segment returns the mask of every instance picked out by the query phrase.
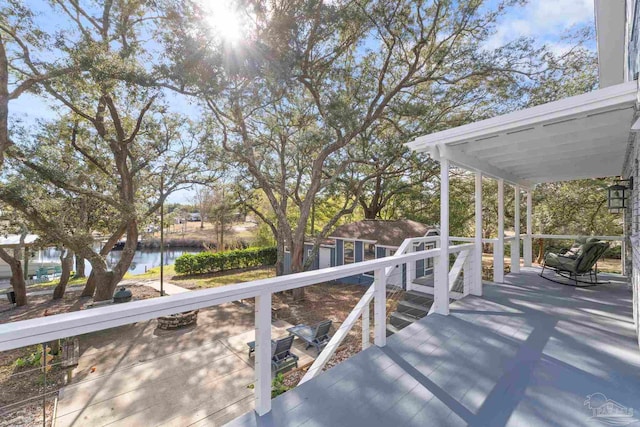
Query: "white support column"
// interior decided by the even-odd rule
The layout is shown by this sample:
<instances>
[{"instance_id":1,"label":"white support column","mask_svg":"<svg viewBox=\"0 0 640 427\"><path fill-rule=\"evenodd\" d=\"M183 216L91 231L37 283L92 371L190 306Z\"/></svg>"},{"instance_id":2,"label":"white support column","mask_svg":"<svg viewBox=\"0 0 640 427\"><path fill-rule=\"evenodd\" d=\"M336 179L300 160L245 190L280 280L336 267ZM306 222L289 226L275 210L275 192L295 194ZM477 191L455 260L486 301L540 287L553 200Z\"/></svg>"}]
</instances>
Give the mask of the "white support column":
<instances>
[{"instance_id":1,"label":"white support column","mask_svg":"<svg viewBox=\"0 0 640 427\"><path fill-rule=\"evenodd\" d=\"M524 240L523 252L524 262L524 267L531 267L533 258L532 251L532 197L531 188L527 192L527 197L526 202L527 206L526 215L526 236Z\"/></svg>"},{"instance_id":2,"label":"white support column","mask_svg":"<svg viewBox=\"0 0 640 427\"><path fill-rule=\"evenodd\" d=\"M494 281L498 283L504 282L504 180L499 178L498 183L498 223L497 238L498 240L494 252Z\"/></svg>"},{"instance_id":3,"label":"white support column","mask_svg":"<svg viewBox=\"0 0 640 427\"><path fill-rule=\"evenodd\" d=\"M264 415L271 411L271 293L265 292L255 298L255 386L255 410L258 416Z\"/></svg>"},{"instance_id":4,"label":"white support column","mask_svg":"<svg viewBox=\"0 0 640 427\"><path fill-rule=\"evenodd\" d=\"M386 346L386 281L385 269L378 269L374 271L374 342L376 346L381 347Z\"/></svg>"},{"instance_id":5,"label":"white support column","mask_svg":"<svg viewBox=\"0 0 640 427\"><path fill-rule=\"evenodd\" d=\"M474 252L475 258L473 266L475 271L473 272L474 278L472 281L471 292L472 295L481 296L482 292L482 225L482 174L476 171L475 176L475 248Z\"/></svg>"},{"instance_id":6,"label":"white support column","mask_svg":"<svg viewBox=\"0 0 640 427\"><path fill-rule=\"evenodd\" d=\"M437 261L440 267L437 270L438 278L435 282L434 293L434 312L440 314L445 315L449 315L449 283L448 279L449 271L449 254L448 250L449 242L449 159L441 159L440 165L441 167L440 180L441 184L440 193L441 198L440 215L440 254Z\"/></svg>"},{"instance_id":7,"label":"white support column","mask_svg":"<svg viewBox=\"0 0 640 427\"><path fill-rule=\"evenodd\" d=\"M514 213L514 232L515 238L512 242L511 249L511 272L516 273L520 273L520 200L520 186L516 184L515 188Z\"/></svg>"}]
</instances>

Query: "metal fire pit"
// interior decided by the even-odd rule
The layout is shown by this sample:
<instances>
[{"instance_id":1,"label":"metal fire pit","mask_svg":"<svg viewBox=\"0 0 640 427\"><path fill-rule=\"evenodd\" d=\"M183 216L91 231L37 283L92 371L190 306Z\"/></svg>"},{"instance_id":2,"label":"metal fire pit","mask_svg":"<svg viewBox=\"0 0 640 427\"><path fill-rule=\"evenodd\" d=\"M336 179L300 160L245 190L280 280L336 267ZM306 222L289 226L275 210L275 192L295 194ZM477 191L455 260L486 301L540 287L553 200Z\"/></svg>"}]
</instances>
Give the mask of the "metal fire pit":
<instances>
[{"instance_id":1,"label":"metal fire pit","mask_svg":"<svg viewBox=\"0 0 640 427\"><path fill-rule=\"evenodd\" d=\"M132 297L132 292L124 287L121 287L115 294L113 298L113 302L116 303L122 303L131 301Z\"/></svg>"}]
</instances>

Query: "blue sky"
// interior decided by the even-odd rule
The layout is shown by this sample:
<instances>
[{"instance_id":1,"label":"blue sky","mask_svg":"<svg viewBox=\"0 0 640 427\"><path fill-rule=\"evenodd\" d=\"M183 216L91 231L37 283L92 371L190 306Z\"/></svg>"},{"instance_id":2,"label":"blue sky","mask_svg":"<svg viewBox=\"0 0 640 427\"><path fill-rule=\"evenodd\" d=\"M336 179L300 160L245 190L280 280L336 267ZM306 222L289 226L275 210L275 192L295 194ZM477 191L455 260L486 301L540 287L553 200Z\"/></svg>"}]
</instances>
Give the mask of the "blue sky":
<instances>
[{"instance_id":1,"label":"blue sky","mask_svg":"<svg viewBox=\"0 0 640 427\"><path fill-rule=\"evenodd\" d=\"M487 48L495 48L507 42L522 36L531 37L550 46L556 52L561 52L569 49L569 43L561 40L561 36L572 27L580 25L588 25L595 26L594 11L594 0L531 0L525 6L515 7L503 17L495 35L488 42ZM595 39L592 47L595 47Z\"/></svg>"},{"instance_id":2,"label":"blue sky","mask_svg":"<svg viewBox=\"0 0 640 427\"><path fill-rule=\"evenodd\" d=\"M560 53L568 49L571 45L566 40L562 40L562 35L575 26L594 25L594 0L532 0L523 6L513 7L502 17L496 29L496 33L487 41L487 48L491 49L496 48L522 36L534 38L541 44L547 44L555 53ZM56 117L56 113L42 99L32 95L27 94L10 103L10 113L13 120L18 119L27 124L35 123L37 119L52 119ZM37 18L38 24L47 27L47 29L60 28L64 25L60 15L51 14L48 8L46 13ZM195 112L195 108L174 96L168 95L170 104L183 112L190 110ZM185 203L191 199L190 191L181 191L171 196L170 201ZM24 2L36 10L42 10L43 0L28 0ZM486 4L489 8L497 4L497 0L491 0ZM595 39L592 45L595 50Z\"/></svg>"}]
</instances>

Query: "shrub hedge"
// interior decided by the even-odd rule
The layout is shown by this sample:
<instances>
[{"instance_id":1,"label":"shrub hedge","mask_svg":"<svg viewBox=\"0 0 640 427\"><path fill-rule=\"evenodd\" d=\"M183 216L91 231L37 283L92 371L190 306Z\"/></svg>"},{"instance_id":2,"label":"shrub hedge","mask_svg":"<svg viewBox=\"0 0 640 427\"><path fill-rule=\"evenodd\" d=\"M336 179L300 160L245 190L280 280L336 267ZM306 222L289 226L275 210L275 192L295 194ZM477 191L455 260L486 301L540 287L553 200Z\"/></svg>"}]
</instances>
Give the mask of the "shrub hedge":
<instances>
[{"instance_id":1,"label":"shrub hedge","mask_svg":"<svg viewBox=\"0 0 640 427\"><path fill-rule=\"evenodd\" d=\"M177 258L175 264L175 271L179 274L196 274L211 273L234 269L273 265L275 264L277 255L275 246L265 248L254 248L240 249L215 253L209 252L203 252L195 254L185 254Z\"/></svg>"}]
</instances>

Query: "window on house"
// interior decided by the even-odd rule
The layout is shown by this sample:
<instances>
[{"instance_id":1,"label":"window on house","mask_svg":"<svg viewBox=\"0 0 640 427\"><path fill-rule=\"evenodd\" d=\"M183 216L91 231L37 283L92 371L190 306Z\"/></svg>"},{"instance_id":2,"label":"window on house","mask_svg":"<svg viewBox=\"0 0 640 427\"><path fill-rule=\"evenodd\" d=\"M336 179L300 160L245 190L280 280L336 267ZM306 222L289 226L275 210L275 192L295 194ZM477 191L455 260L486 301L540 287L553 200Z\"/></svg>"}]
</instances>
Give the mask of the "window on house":
<instances>
[{"instance_id":1,"label":"window on house","mask_svg":"<svg viewBox=\"0 0 640 427\"><path fill-rule=\"evenodd\" d=\"M366 244L365 247L364 256L364 260L366 261L376 259L376 248L375 244Z\"/></svg>"},{"instance_id":2,"label":"window on house","mask_svg":"<svg viewBox=\"0 0 640 427\"><path fill-rule=\"evenodd\" d=\"M364 253L364 261L372 260L376 259L376 245L374 244L365 244ZM373 271L369 271L363 274L373 277L374 276L374 272Z\"/></svg>"},{"instance_id":3,"label":"window on house","mask_svg":"<svg viewBox=\"0 0 640 427\"><path fill-rule=\"evenodd\" d=\"M353 241L345 241L344 244L344 264L350 264L355 262L355 245Z\"/></svg>"}]
</instances>

